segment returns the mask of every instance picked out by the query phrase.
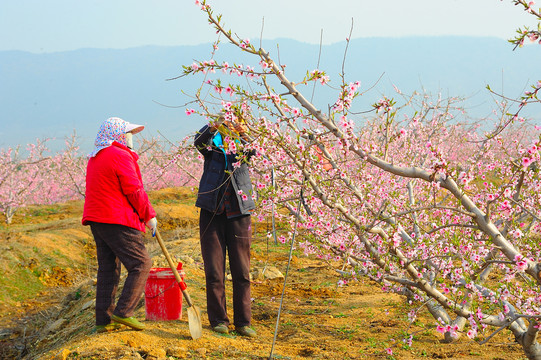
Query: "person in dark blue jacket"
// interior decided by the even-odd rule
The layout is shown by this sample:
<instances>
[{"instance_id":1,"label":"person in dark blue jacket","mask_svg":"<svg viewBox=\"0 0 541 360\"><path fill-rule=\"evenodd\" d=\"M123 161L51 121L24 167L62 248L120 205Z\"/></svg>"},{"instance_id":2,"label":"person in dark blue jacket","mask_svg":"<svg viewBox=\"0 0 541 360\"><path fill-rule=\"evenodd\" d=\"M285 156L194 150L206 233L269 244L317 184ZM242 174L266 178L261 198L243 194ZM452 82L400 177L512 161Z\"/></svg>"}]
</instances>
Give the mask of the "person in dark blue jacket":
<instances>
[{"instance_id":1,"label":"person in dark blue jacket","mask_svg":"<svg viewBox=\"0 0 541 360\"><path fill-rule=\"evenodd\" d=\"M210 325L215 332L228 334L230 324L226 307L225 284L226 253L228 254L233 286L233 299L234 327L238 334L255 338L256 333L251 326L250 250L252 237L251 218L250 214L255 208L255 203L252 197L253 190L249 173L248 162L254 152L233 152L227 151L229 139L216 128L207 125L198 131L195 137L194 145L204 157L204 170L201 178L196 202L196 206L200 208L200 241L206 280L207 312ZM243 137L246 128L242 125L225 122L220 128L228 127ZM235 141L240 145L240 138Z\"/></svg>"}]
</instances>

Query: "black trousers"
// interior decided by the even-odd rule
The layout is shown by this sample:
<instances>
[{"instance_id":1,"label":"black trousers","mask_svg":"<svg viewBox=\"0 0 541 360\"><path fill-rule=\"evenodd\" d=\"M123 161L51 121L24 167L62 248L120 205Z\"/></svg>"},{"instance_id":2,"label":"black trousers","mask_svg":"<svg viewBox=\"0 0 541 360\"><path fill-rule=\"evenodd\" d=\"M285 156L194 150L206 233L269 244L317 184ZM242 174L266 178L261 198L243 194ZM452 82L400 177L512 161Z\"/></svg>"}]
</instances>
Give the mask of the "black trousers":
<instances>
[{"instance_id":1,"label":"black trousers","mask_svg":"<svg viewBox=\"0 0 541 360\"><path fill-rule=\"evenodd\" d=\"M98 223L92 222L90 226L96 243L98 266L96 298L96 325L106 325L110 323L112 314L122 317L132 317L136 307L142 295L152 265L152 261L144 245L142 231L122 225ZM121 263L127 269L128 273L122 292L115 307L115 298L121 274Z\"/></svg>"},{"instance_id":2,"label":"black trousers","mask_svg":"<svg viewBox=\"0 0 541 360\"><path fill-rule=\"evenodd\" d=\"M226 251L228 255L233 285L233 303L234 323L236 327L251 325L251 297L250 268L251 224L251 216L247 215L230 219L224 214L216 215L211 212L201 209L200 216L200 236L201 250L204 263L206 282L207 310L209 322L213 327L221 323L230 324L227 313L225 289L225 279Z\"/></svg>"}]
</instances>

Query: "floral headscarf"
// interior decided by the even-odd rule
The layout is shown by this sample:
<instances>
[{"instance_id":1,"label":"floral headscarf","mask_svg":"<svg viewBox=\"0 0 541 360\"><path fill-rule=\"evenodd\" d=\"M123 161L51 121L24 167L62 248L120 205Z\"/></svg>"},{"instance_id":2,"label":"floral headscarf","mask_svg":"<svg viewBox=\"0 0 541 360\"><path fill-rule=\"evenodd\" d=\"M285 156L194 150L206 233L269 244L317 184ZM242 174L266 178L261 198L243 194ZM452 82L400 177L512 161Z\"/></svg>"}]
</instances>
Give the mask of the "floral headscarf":
<instances>
[{"instance_id":1,"label":"floral headscarf","mask_svg":"<svg viewBox=\"0 0 541 360\"><path fill-rule=\"evenodd\" d=\"M115 117L111 117L103 122L98 133L94 144L96 148L87 156L92 157L96 156L99 151L110 146L115 141L125 146L126 146L126 128L127 122L121 118Z\"/></svg>"}]
</instances>

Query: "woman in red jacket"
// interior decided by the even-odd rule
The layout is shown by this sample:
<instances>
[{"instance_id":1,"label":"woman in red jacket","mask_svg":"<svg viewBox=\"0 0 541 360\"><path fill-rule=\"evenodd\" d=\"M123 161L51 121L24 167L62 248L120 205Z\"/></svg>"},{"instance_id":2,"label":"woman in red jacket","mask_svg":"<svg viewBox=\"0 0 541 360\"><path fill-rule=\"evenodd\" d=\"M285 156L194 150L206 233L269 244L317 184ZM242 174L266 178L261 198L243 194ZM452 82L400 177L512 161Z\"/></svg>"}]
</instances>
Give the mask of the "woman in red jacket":
<instances>
[{"instance_id":1,"label":"woman in red jacket","mask_svg":"<svg viewBox=\"0 0 541 360\"><path fill-rule=\"evenodd\" d=\"M143 130L144 126L129 123L122 119L113 117L106 120L101 126L95 141L95 149L89 156L86 178L86 191L82 224L90 226L96 245L98 265L96 300L96 332L103 332L117 329L121 323L137 330L143 330L145 326L132 316L141 297L152 263L143 241L143 234L146 225L151 229L154 237L157 225L156 214L150 203L143 186L141 174L137 163L138 155L132 151L132 135ZM120 297L115 307L114 301L120 278L121 263L129 271Z\"/></svg>"}]
</instances>

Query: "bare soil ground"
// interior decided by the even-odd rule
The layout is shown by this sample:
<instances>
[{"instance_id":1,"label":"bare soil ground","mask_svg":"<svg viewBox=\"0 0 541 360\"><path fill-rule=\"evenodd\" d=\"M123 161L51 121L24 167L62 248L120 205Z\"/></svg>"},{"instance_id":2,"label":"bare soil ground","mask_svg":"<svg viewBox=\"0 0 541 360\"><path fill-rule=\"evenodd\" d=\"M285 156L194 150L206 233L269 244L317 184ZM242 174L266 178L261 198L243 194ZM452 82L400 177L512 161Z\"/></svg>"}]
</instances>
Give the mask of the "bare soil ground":
<instances>
[{"instance_id":1,"label":"bare soil ground","mask_svg":"<svg viewBox=\"0 0 541 360\"><path fill-rule=\"evenodd\" d=\"M93 334L96 263L92 237L88 228L80 225L82 202L23 209L10 226L0 227L1 284L4 293L0 297L0 359L268 359L271 354L277 359L526 359L509 332L504 331L482 347L463 336L456 343L444 344L434 328L434 320L427 314L413 324L409 324L406 315L408 311L404 298L382 292L378 285L368 280L337 286L337 274L329 263L293 252L277 332L276 325L284 282L283 278L270 279L260 275L264 269L276 268L285 275L289 257L289 245L269 243L265 234L268 224L255 224L255 230L252 255L253 281L253 324L259 337L252 339L239 336L234 331L225 336L212 332L206 317L205 284L198 240L198 213L194 205L193 192L189 189L167 189L150 194L158 215L161 232L170 253L184 264L185 278L192 301L202 309L203 337L197 340L191 340L185 309L180 321L145 321L145 331L135 331L125 328L110 333ZM155 267L168 267L155 240L147 234L147 246L153 257ZM140 302L136 315L141 320L145 318L144 297ZM406 333L415 334L411 348L401 341ZM231 300L231 284L227 283L228 299Z\"/></svg>"}]
</instances>

